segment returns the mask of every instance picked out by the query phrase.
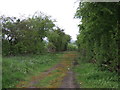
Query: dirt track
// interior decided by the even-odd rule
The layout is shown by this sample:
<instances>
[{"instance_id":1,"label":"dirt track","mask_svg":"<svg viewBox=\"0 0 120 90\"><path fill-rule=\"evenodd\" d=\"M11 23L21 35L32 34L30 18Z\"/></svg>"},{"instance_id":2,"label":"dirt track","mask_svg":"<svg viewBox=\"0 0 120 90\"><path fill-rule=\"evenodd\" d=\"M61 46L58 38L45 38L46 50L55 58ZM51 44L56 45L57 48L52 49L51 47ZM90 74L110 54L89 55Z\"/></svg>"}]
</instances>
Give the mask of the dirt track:
<instances>
[{"instance_id":1,"label":"dirt track","mask_svg":"<svg viewBox=\"0 0 120 90\"><path fill-rule=\"evenodd\" d=\"M71 69L73 65L73 62L72 65L69 69L68 67L68 72L66 72L66 76L63 78L60 88L79 88L78 84L76 84L75 79L75 75L73 71ZM77 55L71 54L65 54L66 57L69 57L65 59L72 59L72 62L74 58L75 60L76 56Z\"/></svg>"},{"instance_id":2,"label":"dirt track","mask_svg":"<svg viewBox=\"0 0 120 90\"><path fill-rule=\"evenodd\" d=\"M29 82L19 83L21 84L17 85L17 87L22 88L79 88L79 87L75 82L75 76L71 69L73 65L72 64L72 63L76 56L75 54L67 53L63 55L61 62L56 65L48 70L47 70L41 74L37 76L33 76ZM59 77L54 80L52 80L49 86L46 86L42 87L38 85L41 81L42 80L47 77L50 76L54 75L55 74L61 75ZM60 72L53 72L53 71L57 70ZM39 86L36 86L37 85Z\"/></svg>"},{"instance_id":3,"label":"dirt track","mask_svg":"<svg viewBox=\"0 0 120 90\"><path fill-rule=\"evenodd\" d=\"M79 88L77 84L75 83L75 79L74 75L72 71L68 71L66 76L64 78L62 82L62 86L61 84L60 88Z\"/></svg>"}]
</instances>

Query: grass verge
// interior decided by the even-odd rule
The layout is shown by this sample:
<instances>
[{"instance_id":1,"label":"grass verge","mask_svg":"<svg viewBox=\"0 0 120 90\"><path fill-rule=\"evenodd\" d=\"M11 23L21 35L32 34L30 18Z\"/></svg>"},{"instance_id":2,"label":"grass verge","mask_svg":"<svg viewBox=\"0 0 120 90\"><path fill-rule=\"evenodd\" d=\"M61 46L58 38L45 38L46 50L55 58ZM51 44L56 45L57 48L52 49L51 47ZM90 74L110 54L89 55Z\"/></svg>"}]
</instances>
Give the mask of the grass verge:
<instances>
[{"instance_id":1,"label":"grass verge","mask_svg":"<svg viewBox=\"0 0 120 90\"><path fill-rule=\"evenodd\" d=\"M74 67L73 69L76 74L77 83L79 83L81 88L118 88L118 77L117 73L115 73L107 71L100 71L99 69L95 64L83 62L84 61L79 60L79 65Z\"/></svg>"},{"instance_id":2,"label":"grass verge","mask_svg":"<svg viewBox=\"0 0 120 90\"><path fill-rule=\"evenodd\" d=\"M46 53L48 54L38 55L33 55L21 56L3 57L2 60L2 67L3 65L2 70L3 68L2 76L3 74L2 81L2 88L15 88L17 84L21 81L25 81L26 80L30 77L44 71L58 63L60 60L59 56L60 58L62 54L63 53L56 53L52 54Z\"/></svg>"}]
</instances>

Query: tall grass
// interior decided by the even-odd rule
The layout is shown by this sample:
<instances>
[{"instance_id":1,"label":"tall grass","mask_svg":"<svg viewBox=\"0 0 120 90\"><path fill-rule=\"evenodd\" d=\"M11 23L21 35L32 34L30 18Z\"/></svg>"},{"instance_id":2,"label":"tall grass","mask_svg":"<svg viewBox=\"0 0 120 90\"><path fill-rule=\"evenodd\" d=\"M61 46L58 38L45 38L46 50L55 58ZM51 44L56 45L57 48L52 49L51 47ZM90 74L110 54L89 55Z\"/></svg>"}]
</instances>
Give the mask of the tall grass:
<instances>
[{"instance_id":1,"label":"tall grass","mask_svg":"<svg viewBox=\"0 0 120 90\"><path fill-rule=\"evenodd\" d=\"M51 67L55 64L59 62L60 60L59 61L59 56L63 55L61 54L44 54L42 55L33 55L21 56L7 57L3 57L3 82L2 80L3 86L2 84L3 88L14 88L16 84L20 82L21 81L27 80L25 79L31 75L36 74L42 72Z\"/></svg>"},{"instance_id":2,"label":"tall grass","mask_svg":"<svg viewBox=\"0 0 120 90\"><path fill-rule=\"evenodd\" d=\"M81 88L118 88L118 74L114 72L105 71L101 71L95 64L83 62L82 60L79 60L79 65L74 67L73 69L76 74L76 79Z\"/></svg>"}]
</instances>

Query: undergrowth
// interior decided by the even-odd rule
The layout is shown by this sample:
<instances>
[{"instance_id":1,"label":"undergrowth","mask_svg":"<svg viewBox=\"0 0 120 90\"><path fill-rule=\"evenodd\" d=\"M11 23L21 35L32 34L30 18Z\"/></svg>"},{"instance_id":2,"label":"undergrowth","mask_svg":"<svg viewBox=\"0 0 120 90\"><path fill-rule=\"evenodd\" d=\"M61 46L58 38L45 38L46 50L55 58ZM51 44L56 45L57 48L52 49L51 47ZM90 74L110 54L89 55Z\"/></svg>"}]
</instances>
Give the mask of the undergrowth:
<instances>
[{"instance_id":1,"label":"undergrowth","mask_svg":"<svg viewBox=\"0 0 120 90\"><path fill-rule=\"evenodd\" d=\"M81 88L118 88L118 74L114 72L107 71L105 70L106 71L101 71L97 66L97 65L90 63L84 62L80 60L79 61L79 65L75 66L73 69L76 74L76 79Z\"/></svg>"},{"instance_id":2,"label":"undergrowth","mask_svg":"<svg viewBox=\"0 0 120 90\"><path fill-rule=\"evenodd\" d=\"M3 65L2 70L3 68L2 77L2 88L14 88L16 87L16 83L17 85L20 81L24 81L31 76L37 74L46 70L54 65L60 61L59 58L60 55L61 57L62 53L60 54L61 53L57 54L57 53L52 54L46 53L48 54L39 55L35 55L19 56L3 57L2 60Z\"/></svg>"}]
</instances>

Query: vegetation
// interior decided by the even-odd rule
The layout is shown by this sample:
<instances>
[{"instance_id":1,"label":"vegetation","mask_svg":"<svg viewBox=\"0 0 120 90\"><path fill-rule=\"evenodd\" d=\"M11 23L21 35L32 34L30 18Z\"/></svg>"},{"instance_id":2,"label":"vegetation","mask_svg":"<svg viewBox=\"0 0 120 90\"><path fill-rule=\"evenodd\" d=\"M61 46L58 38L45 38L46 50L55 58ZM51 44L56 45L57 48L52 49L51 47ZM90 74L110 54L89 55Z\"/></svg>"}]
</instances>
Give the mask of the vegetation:
<instances>
[{"instance_id":1,"label":"vegetation","mask_svg":"<svg viewBox=\"0 0 120 90\"><path fill-rule=\"evenodd\" d=\"M80 2L78 8L76 12L75 17L81 19L81 24L79 24L79 33L77 37L77 41L74 43L70 43L71 38L70 35L65 34L64 30L55 25L55 20L52 20L51 17L46 15L42 13L35 13L32 17L24 18L24 19L13 17L0 16L0 30L2 30L2 36L0 31L0 37L2 37L2 44L0 42L0 47L2 46L2 56L3 54L2 60L0 57L0 66L3 61L3 71L2 73L3 77L2 84L3 88L12 88L19 87L18 83L22 81L26 81L30 82L30 78L35 75L39 73L42 75L43 71L48 70L56 64L59 63L57 67L50 71L50 74L46 74L45 77L43 73L42 79L37 82L36 87L42 86L51 87L58 87L63 77L67 74L68 70L71 70L71 66L74 66L73 69L76 74L77 83L78 82L82 88L118 88L118 84L119 80L118 72L120 72L119 57L120 59L120 37L119 33L120 25L120 14L118 11L120 7L120 3L118 2L111 3L105 2L104 3L100 2ZM70 51L64 55L59 52L66 51ZM75 59L78 53L80 59ZM80 51L73 54L72 54L73 51ZM62 63L60 58L64 59ZM65 57L61 57L62 54ZM1 51L0 54L1 56Z\"/></svg>"},{"instance_id":2,"label":"vegetation","mask_svg":"<svg viewBox=\"0 0 120 90\"><path fill-rule=\"evenodd\" d=\"M120 13L118 13L118 10L120 6L120 3L100 2L80 2L75 16L76 18L80 18L82 23L78 25L79 27L79 35L77 36L77 40L76 42L78 47L79 55L79 60L78 58L79 65L75 66L73 69L76 74L77 82L80 84L81 88L118 88L119 83L119 79L118 72L120 72L119 60L120 56L119 52L119 46L118 46L120 42L119 32L120 26L120 17L119 19Z\"/></svg>"},{"instance_id":3,"label":"vegetation","mask_svg":"<svg viewBox=\"0 0 120 90\"><path fill-rule=\"evenodd\" d=\"M76 74L76 78L77 82L80 86L82 88L118 88L119 85L118 76L115 72L113 73L114 72L105 71L101 71L100 68L99 68L95 65L97 64L87 63L84 61L80 59L78 59L79 65L75 66L73 69L73 70Z\"/></svg>"},{"instance_id":4,"label":"vegetation","mask_svg":"<svg viewBox=\"0 0 120 90\"><path fill-rule=\"evenodd\" d=\"M70 36L65 34L66 33L62 32L64 31L59 28L58 28L54 30L47 34L50 34L48 35L48 39L52 44L53 42L54 47L55 45L56 51L63 51L67 50L68 41L69 43L71 39L71 37Z\"/></svg>"},{"instance_id":5,"label":"vegetation","mask_svg":"<svg viewBox=\"0 0 120 90\"><path fill-rule=\"evenodd\" d=\"M76 44L74 43L68 43L68 45L67 50L70 51L74 51L78 50L78 48Z\"/></svg>"},{"instance_id":6,"label":"vegetation","mask_svg":"<svg viewBox=\"0 0 120 90\"><path fill-rule=\"evenodd\" d=\"M0 22L2 22L1 27L2 25L2 44L3 42L2 50L2 54L5 56L9 55L26 54L30 54L28 53L34 54L38 54L42 53L46 51L46 47L45 49L46 44L44 40L45 37L48 37L49 42L54 44L53 45L55 46L56 50L57 51L61 51L66 50L68 42L71 40L70 36L65 34L63 29L57 28L56 27L53 20L50 19L50 16L47 16L41 13L36 13L31 17L23 19L21 19L14 17L9 17L1 16L0 18ZM54 29L55 28L57 29Z\"/></svg>"},{"instance_id":7,"label":"vegetation","mask_svg":"<svg viewBox=\"0 0 120 90\"><path fill-rule=\"evenodd\" d=\"M38 55L33 55L19 56L3 57L3 73L2 71L3 75L2 86L4 88L15 88L17 84L21 81L25 81L29 78L34 75L38 75L37 74L49 69L50 68L54 65L60 62L60 58L58 58L62 56L62 53L51 54L47 53L46 54Z\"/></svg>"},{"instance_id":8,"label":"vegetation","mask_svg":"<svg viewBox=\"0 0 120 90\"><path fill-rule=\"evenodd\" d=\"M91 62L97 63L101 68L103 70L107 69L108 70L112 72L118 72L120 71L120 67L118 64L118 60L120 56L119 50L120 50L118 46L120 42L120 36L118 32L118 31L120 28L120 17L119 19L120 13L118 12L120 5L120 3L116 2L112 3L108 2L90 2L92 3L88 2L89 3L80 2L79 6L76 13L76 18L80 18L82 23L83 24L79 24L79 33L80 33L77 37L77 43L81 56L81 60L85 60Z\"/></svg>"}]
</instances>

